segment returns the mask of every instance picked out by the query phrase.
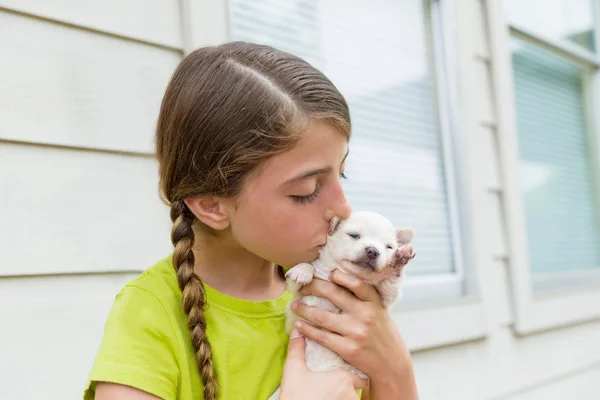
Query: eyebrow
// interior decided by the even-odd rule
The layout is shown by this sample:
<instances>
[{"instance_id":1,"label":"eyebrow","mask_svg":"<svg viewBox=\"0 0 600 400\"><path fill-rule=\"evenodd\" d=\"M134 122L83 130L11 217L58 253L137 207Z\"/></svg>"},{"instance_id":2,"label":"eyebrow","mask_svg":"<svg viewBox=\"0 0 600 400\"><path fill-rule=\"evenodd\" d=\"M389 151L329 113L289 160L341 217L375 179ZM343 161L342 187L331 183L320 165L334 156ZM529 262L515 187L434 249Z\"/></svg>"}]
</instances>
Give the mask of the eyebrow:
<instances>
[{"instance_id":1,"label":"eyebrow","mask_svg":"<svg viewBox=\"0 0 600 400\"><path fill-rule=\"evenodd\" d=\"M283 185L287 185L293 183L307 179L312 177L318 175L325 173L328 173L332 171L332 167L326 167L322 168L314 169L303 172L296 176L290 179L283 183ZM349 149L345 155L340 165L343 165L345 161L349 154Z\"/></svg>"}]
</instances>

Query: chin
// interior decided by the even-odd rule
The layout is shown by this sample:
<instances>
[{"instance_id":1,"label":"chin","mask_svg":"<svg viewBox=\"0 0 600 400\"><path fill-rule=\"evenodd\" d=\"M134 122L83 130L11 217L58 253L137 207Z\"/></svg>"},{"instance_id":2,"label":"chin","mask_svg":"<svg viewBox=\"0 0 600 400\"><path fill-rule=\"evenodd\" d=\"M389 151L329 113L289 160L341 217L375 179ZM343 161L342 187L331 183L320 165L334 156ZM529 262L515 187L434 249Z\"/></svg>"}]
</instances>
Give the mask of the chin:
<instances>
[{"instance_id":1,"label":"chin","mask_svg":"<svg viewBox=\"0 0 600 400\"><path fill-rule=\"evenodd\" d=\"M290 268L295 266L301 263L311 263L318 259L320 254L320 250L319 248L315 248L305 252L305 254L297 256L292 258L292 261L286 264L280 264Z\"/></svg>"},{"instance_id":2,"label":"chin","mask_svg":"<svg viewBox=\"0 0 600 400\"><path fill-rule=\"evenodd\" d=\"M382 271L376 269L364 262L356 262L349 260L341 260L337 263L342 271L347 274L352 275L364 280L373 280Z\"/></svg>"}]
</instances>

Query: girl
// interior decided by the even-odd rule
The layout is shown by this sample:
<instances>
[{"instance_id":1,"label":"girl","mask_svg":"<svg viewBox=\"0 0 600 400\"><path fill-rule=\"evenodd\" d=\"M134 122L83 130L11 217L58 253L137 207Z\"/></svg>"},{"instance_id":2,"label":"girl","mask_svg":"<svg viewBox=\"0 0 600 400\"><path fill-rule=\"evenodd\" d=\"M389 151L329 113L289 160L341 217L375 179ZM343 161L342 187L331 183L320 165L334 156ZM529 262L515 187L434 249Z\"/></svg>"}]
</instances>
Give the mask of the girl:
<instances>
[{"instance_id":1,"label":"girl","mask_svg":"<svg viewBox=\"0 0 600 400\"><path fill-rule=\"evenodd\" d=\"M102 400L114 399L247 400L266 399L282 384L281 399L357 399L356 390L366 384L345 371L310 372L303 361L304 335L330 348L370 377L369 387L362 391L362 397L378 400L403 399L412 400L417 397L410 354L374 288L335 271L331 281L316 280L302 291L326 297L345 312L340 315L292 304L293 311L311 323L301 323L290 341L284 330L285 310L292 296L287 292L282 268L317 259L319 248L325 243L330 220L335 216L346 218L351 213L341 186L350 133L350 115L345 99L325 76L302 59L267 46L236 42L195 50L179 64L166 90L159 115L156 137L161 197L171 207L173 253L127 284L117 296L106 323L104 336L91 372L84 398Z\"/></svg>"}]
</instances>

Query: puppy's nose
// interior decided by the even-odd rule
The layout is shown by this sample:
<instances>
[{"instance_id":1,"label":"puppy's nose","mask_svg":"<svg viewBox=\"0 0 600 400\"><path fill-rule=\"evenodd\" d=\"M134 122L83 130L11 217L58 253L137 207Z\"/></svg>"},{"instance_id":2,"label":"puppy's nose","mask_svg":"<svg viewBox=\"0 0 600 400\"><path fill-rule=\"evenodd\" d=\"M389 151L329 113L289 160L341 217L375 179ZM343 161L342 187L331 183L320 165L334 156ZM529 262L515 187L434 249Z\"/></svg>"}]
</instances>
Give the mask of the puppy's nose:
<instances>
[{"instance_id":1,"label":"puppy's nose","mask_svg":"<svg viewBox=\"0 0 600 400\"><path fill-rule=\"evenodd\" d=\"M377 259L379 255L379 251L374 247L368 247L364 250L366 250L367 255L370 260L375 259Z\"/></svg>"}]
</instances>

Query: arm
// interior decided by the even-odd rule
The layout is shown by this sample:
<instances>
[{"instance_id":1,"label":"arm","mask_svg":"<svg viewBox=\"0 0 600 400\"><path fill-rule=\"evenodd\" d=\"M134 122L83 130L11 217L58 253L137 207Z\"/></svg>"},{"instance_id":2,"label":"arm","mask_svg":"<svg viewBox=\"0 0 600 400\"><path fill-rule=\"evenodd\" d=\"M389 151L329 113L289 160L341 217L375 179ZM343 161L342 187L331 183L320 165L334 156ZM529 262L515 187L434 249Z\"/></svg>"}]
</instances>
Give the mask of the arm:
<instances>
[{"instance_id":1,"label":"arm","mask_svg":"<svg viewBox=\"0 0 600 400\"><path fill-rule=\"evenodd\" d=\"M90 372L85 389L84 400L96 399L111 400L121 399L123 393L128 393L127 399L175 399L177 395L179 367L176 357L177 351L177 340L169 317L160 301L151 293L146 290L133 286L127 286L117 295L106 321L103 336ZM97 390L103 390L102 397L97 397ZM150 393L154 397L148 397Z\"/></svg>"},{"instance_id":2,"label":"arm","mask_svg":"<svg viewBox=\"0 0 600 400\"><path fill-rule=\"evenodd\" d=\"M105 382L98 382L96 386L95 400L161 400L160 398L143 391L134 388L129 386Z\"/></svg>"}]
</instances>

